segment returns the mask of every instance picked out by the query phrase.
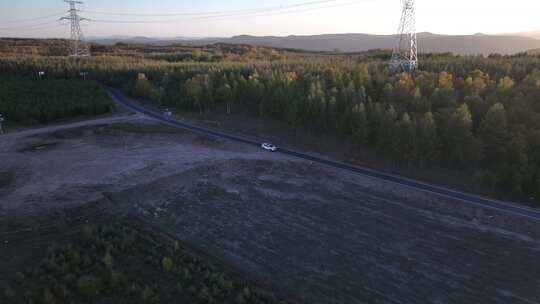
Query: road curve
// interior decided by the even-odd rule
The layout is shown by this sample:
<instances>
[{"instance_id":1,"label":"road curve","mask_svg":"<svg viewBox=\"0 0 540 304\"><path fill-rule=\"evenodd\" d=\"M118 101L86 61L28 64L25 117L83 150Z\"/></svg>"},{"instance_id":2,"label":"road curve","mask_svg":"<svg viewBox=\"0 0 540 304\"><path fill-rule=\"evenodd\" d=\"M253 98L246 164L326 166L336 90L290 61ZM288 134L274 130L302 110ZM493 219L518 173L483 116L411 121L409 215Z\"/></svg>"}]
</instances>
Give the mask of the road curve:
<instances>
[{"instance_id":1,"label":"road curve","mask_svg":"<svg viewBox=\"0 0 540 304\"><path fill-rule=\"evenodd\" d=\"M440 197L452 199L480 207L494 210L508 214L521 217L533 221L540 222L540 210L529 208L476 195L466 193L454 190L383 172L367 168L349 164L287 149L280 148L277 152L298 158L322 164L336 168L403 186L416 190L429 193ZM132 102L114 89L108 88L109 95L113 100L131 110L162 122L168 125L185 129L200 133L217 137L250 145L260 146L261 143L241 137L191 125L163 115L140 106Z\"/></svg>"}]
</instances>

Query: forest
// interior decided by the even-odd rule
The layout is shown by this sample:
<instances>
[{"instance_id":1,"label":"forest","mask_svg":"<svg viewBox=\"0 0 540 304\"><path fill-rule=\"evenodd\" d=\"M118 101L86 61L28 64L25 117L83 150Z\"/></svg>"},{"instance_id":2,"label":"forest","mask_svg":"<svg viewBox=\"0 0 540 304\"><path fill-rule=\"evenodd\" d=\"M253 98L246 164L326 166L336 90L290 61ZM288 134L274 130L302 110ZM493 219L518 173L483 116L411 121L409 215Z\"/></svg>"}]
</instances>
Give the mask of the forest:
<instances>
[{"instance_id":1,"label":"forest","mask_svg":"<svg viewBox=\"0 0 540 304\"><path fill-rule=\"evenodd\" d=\"M16 123L24 125L30 125L38 123L44 123L66 118L70 118L83 115L96 115L109 112L113 106L107 94L99 84L93 81L88 81L45 79L31 79L15 77L0 76L0 111L10 123Z\"/></svg>"},{"instance_id":2,"label":"forest","mask_svg":"<svg viewBox=\"0 0 540 304\"><path fill-rule=\"evenodd\" d=\"M51 79L75 79L81 70L88 71L91 78L122 90L129 95L139 97L158 107L173 107L180 110L202 113L234 113L286 122L292 130L299 128L307 129L316 134L328 134L371 150L390 162L415 168L449 168L473 172L472 180L495 191L501 191L540 199L540 56L521 54L510 56L458 56L450 54L421 54L419 70L413 74L389 72L385 59L389 53L382 51L345 55L290 52L283 51L278 55L259 56L251 54L258 49L248 49L243 55L247 60L231 60L226 56L205 60L192 54L188 59L173 51L167 54L140 52L138 56L106 54L98 57L80 58L5 55L0 58L0 70L4 73L31 77L36 70L45 70Z\"/></svg>"}]
</instances>

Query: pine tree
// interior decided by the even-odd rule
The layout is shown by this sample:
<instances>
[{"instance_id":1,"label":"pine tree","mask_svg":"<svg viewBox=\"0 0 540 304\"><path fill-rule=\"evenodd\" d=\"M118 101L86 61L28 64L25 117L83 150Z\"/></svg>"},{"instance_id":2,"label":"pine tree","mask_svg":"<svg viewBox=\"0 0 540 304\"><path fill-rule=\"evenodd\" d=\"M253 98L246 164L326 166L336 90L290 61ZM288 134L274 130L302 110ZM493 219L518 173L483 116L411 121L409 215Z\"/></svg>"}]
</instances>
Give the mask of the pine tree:
<instances>
[{"instance_id":1,"label":"pine tree","mask_svg":"<svg viewBox=\"0 0 540 304\"><path fill-rule=\"evenodd\" d=\"M484 147L485 161L490 164L499 164L505 160L509 141L508 124L506 110L502 104L499 103L492 106L489 110L481 124L479 130L479 136L483 143Z\"/></svg>"},{"instance_id":2,"label":"pine tree","mask_svg":"<svg viewBox=\"0 0 540 304\"><path fill-rule=\"evenodd\" d=\"M353 109L354 113L355 121L355 127L353 131L353 137L356 142L363 145L367 143L370 132L369 127L366 111L366 106L362 103Z\"/></svg>"},{"instance_id":3,"label":"pine tree","mask_svg":"<svg viewBox=\"0 0 540 304\"><path fill-rule=\"evenodd\" d=\"M437 128L440 132L441 146L442 151L444 151L443 155L449 164L464 165L468 163L473 163L479 160L481 155L479 144L473 135L472 130L472 116L466 103L462 105L454 111L446 111L438 115L439 119L438 120Z\"/></svg>"},{"instance_id":4,"label":"pine tree","mask_svg":"<svg viewBox=\"0 0 540 304\"><path fill-rule=\"evenodd\" d=\"M426 112L419 120L417 126L418 157L420 167L425 167L425 165L433 161L437 158L438 150L438 139L437 128L434 116L431 112Z\"/></svg>"},{"instance_id":5,"label":"pine tree","mask_svg":"<svg viewBox=\"0 0 540 304\"><path fill-rule=\"evenodd\" d=\"M391 158L395 156L398 144L396 140L398 136L396 130L396 122L398 115L394 107L390 106L379 118L380 119L378 131L377 136L377 148L380 153L384 156Z\"/></svg>"},{"instance_id":6,"label":"pine tree","mask_svg":"<svg viewBox=\"0 0 540 304\"><path fill-rule=\"evenodd\" d=\"M397 137L396 137L398 144L394 157L396 159L400 159L406 161L409 165L416 161L418 157L418 152L416 132L416 122L412 120L408 114L404 113L401 120L397 124Z\"/></svg>"},{"instance_id":7,"label":"pine tree","mask_svg":"<svg viewBox=\"0 0 540 304\"><path fill-rule=\"evenodd\" d=\"M187 95L193 99L195 105L198 107L200 114L204 113L203 112L205 101L205 97L207 93L209 86L209 76L206 74L202 75L197 75L189 80L185 83L185 87Z\"/></svg>"},{"instance_id":8,"label":"pine tree","mask_svg":"<svg viewBox=\"0 0 540 304\"><path fill-rule=\"evenodd\" d=\"M217 101L226 103L227 110L226 108L226 110L227 114L231 114L231 105L233 102L232 93L232 89L230 85L226 83L224 83L217 89L216 93L216 97Z\"/></svg>"}]
</instances>

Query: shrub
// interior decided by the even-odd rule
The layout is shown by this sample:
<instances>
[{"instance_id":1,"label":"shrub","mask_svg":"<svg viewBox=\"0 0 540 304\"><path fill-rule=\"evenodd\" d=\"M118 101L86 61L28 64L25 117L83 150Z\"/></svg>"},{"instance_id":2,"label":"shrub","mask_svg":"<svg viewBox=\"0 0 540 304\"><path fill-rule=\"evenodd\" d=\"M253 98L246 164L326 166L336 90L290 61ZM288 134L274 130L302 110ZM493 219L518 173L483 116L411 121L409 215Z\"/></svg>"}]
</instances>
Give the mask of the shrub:
<instances>
[{"instance_id":1,"label":"shrub","mask_svg":"<svg viewBox=\"0 0 540 304\"><path fill-rule=\"evenodd\" d=\"M235 301L238 304L244 304L245 302L244 297L242 293L239 293L236 298Z\"/></svg>"},{"instance_id":2,"label":"shrub","mask_svg":"<svg viewBox=\"0 0 540 304\"><path fill-rule=\"evenodd\" d=\"M108 252L107 252L103 259L103 262L107 269L111 269L113 265L113 259L110 253Z\"/></svg>"},{"instance_id":3,"label":"shrub","mask_svg":"<svg viewBox=\"0 0 540 304\"><path fill-rule=\"evenodd\" d=\"M159 302L159 296L155 291L154 289L148 286L145 286L141 296L143 303L155 303Z\"/></svg>"},{"instance_id":4,"label":"shrub","mask_svg":"<svg viewBox=\"0 0 540 304\"><path fill-rule=\"evenodd\" d=\"M56 303L55 300L55 298L53 294L49 289L45 289L43 293L43 302L47 304L52 304Z\"/></svg>"},{"instance_id":5,"label":"shrub","mask_svg":"<svg viewBox=\"0 0 540 304\"><path fill-rule=\"evenodd\" d=\"M243 291L244 293L245 298L249 299L251 297L251 293L250 288L246 286Z\"/></svg>"},{"instance_id":6,"label":"shrub","mask_svg":"<svg viewBox=\"0 0 540 304\"><path fill-rule=\"evenodd\" d=\"M126 280L125 276L120 272L116 271L111 271L110 276L110 282L112 287L115 288L124 285L124 284Z\"/></svg>"},{"instance_id":7,"label":"shrub","mask_svg":"<svg viewBox=\"0 0 540 304\"><path fill-rule=\"evenodd\" d=\"M94 277L89 275L90 276L84 276L79 279L77 283L79 293L84 296L90 298L94 297L100 294L102 286L102 283L100 279Z\"/></svg>"},{"instance_id":8,"label":"shrub","mask_svg":"<svg viewBox=\"0 0 540 304\"><path fill-rule=\"evenodd\" d=\"M7 299L11 299L15 297L15 294L12 288L8 286L4 290L4 295Z\"/></svg>"},{"instance_id":9,"label":"shrub","mask_svg":"<svg viewBox=\"0 0 540 304\"><path fill-rule=\"evenodd\" d=\"M15 275L15 279L17 283L21 284L23 283L25 279L25 275L21 272L17 272Z\"/></svg>"},{"instance_id":10,"label":"shrub","mask_svg":"<svg viewBox=\"0 0 540 304\"><path fill-rule=\"evenodd\" d=\"M165 271L169 272L173 269L174 265L173 261L169 258L168 257L164 257L162 260L162 266Z\"/></svg>"}]
</instances>

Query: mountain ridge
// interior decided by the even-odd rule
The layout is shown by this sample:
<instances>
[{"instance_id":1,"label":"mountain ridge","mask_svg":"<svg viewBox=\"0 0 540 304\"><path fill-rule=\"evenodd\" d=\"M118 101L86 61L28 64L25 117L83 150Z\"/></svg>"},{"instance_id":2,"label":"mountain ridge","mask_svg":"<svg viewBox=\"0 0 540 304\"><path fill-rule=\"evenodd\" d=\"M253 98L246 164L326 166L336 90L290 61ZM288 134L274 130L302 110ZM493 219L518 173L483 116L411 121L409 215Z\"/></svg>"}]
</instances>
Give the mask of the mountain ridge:
<instances>
[{"instance_id":1,"label":"mountain ridge","mask_svg":"<svg viewBox=\"0 0 540 304\"><path fill-rule=\"evenodd\" d=\"M281 36L267 36L239 35L227 38L192 38L184 37L166 38L134 37L123 39L106 38L96 39L90 39L91 42L105 44L114 44L119 42L130 43L144 43L156 45L183 44L199 46L219 43L236 44L244 44L268 47L292 49L300 49L310 51L327 51L360 52L375 49L392 49L397 35L377 35L362 33L345 33L343 34L297 35ZM487 55L496 53L505 55L519 53L540 48L540 40L532 37L515 34L489 35L480 33L472 35L443 35L426 32L418 33L419 44L419 52L428 53L436 53L451 52L464 55Z\"/></svg>"}]
</instances>

